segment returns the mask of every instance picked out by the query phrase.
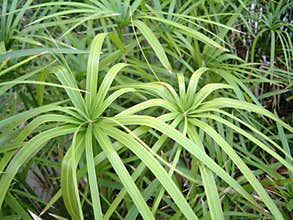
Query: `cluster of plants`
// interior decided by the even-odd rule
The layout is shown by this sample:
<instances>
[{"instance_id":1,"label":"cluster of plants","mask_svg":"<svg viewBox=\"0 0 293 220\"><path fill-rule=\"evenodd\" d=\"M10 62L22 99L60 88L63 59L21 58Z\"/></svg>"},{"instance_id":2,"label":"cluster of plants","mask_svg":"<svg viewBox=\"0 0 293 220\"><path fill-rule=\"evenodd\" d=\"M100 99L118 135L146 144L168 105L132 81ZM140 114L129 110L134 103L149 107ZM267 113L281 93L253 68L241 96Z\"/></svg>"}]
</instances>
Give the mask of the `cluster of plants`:
<instances>
[{"instance_id":1,"label":"cluster of plants","mask_svg":"<svg viewBox=\"0 0 293 220\"><path fill-rule=\"evenodd\" d=\"M2 0L0 4L0 201L0 219L203 219L292 219L293 195L292 126L292 81L293 37L292 11L293 3L288 0L232 0L151 0L82 0L78 1L52 0L44 1L22 0Z\"/></svg>"}]
</instances>

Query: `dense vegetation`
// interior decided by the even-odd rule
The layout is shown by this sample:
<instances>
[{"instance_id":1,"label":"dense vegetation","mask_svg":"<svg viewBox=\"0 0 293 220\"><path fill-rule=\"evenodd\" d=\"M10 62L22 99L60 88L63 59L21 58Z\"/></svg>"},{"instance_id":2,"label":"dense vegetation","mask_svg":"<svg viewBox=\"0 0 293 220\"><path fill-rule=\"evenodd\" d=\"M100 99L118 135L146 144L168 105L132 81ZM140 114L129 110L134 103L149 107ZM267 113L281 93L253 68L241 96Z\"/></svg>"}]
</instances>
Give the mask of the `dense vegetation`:
<instances>
[{"instance_id":1,"label":"dense vegetation","mask_svg":"<svg viewBox=\"0 0 293 220\"><path fill-rule=\"evenodd\" d=\"M292 38L293 2L286 0L275 1L271 0L151 0L95 0L65 1L1 0L0 7L0 191L0 219L209 219L292 219L293 199L292 127L292 63L293 53Z\"/></svg>"}]
</instances>

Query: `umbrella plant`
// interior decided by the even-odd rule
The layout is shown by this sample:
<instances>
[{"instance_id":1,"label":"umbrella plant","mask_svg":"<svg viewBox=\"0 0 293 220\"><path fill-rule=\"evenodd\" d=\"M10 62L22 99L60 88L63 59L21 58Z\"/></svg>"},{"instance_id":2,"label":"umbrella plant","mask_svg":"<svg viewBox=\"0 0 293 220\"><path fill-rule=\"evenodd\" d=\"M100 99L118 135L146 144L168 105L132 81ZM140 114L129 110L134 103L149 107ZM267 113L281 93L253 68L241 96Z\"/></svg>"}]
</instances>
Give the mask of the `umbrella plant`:
<instances>
[{"instance_id":1,"label":"umbrella plant","mask_svg":"<svg viewBox=\"0 0 293 220\"><path fill-rule=\"evenodd\" d=\"M291 4L281 0L275 9L267 8L271 13L264 11L259 32L253 41L252 47L239 52L237 47L253 35L253 27L246 17L255 1L141 1L86 0L82 1L14 1L3 1L1 6L0 71L0 219L186 219L291 219L293 206L293 176L292 153L290 147L293 128L277 115L261 106L261 99L287 92L291 82L291 45L289 29L292 25L281 19ZM252 87L266 82L278 87L285 85L287 89L258 95ZM248 63L248 53L252 61L261 56L257 51L269 51L272 66L266 67L261 63ZM261 41L264 33L270 33L269 43ZM247 29L251 36L242 37ZM275 41L279 41L281 46L278 51ZM285 120L290 121L288 113ZM276 59L279 66L273 64Z\"/></svg>"}]
</instances>

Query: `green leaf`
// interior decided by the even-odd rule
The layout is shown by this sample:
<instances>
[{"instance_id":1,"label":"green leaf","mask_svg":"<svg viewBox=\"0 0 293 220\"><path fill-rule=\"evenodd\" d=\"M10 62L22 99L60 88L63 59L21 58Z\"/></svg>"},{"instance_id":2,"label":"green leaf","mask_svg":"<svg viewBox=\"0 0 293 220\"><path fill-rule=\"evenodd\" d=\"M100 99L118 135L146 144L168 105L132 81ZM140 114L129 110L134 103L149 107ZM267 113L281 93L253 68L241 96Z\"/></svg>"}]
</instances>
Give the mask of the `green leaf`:
<instances>
[{"instance_id":1,"label":"green leaf","mask_svg":"<svg viewBox=\"0 0 293 220\"><path fill-rule=\"evenodd\" d=\"M88 180L89 182L91 195L92 201L92 206L94 211L94 215L95 219L103 219L103 215L101 205L99 193L97 178L95 167L93 151L93 142L92 138L93 132L93 128L91 124L90 124L87 129L85 139L86 160L87 162Z\"/></svg>"},{"instance_id":2,"label":"green leaf","mask_svg":"<svg viewBox=\"0 0 293 220\"><path fill-rule=\"evenodd\" d=\"M109 89L114 79L120 70L126 66L128 65L123 63L119 63L115 65L108 71L99 88L98 92L96 96L94 96L93 105L93 111L92 116L96 115L98 113L95 111L99 110L99 109L104 101L104 100Z\"/></svg>"},{"instance_id":3,"label":"green leaf","mask_svg":"<svg viewBox=\"0 0 293 220\"><path fill-rule=\"evenodd\" d=\"M184 33L195 38L196 39L210 46L218 48L225 51L227 50L213 40L196 30L192 28L186 26L179 23L162 18L149 16L143 16L143 18L145 18L158 21L172 26L180 30Z\"/></svg>"},{"instance_id":4,"label":"green leaf","mask_svg":"<svg viewBox=\"0 0 293 220\"><path fill-rule=\"evenodd\" d=\"M183 73L177 73L177 77L179 89L179 95L182 105L185 105L186 95L185 77L184 77Z\"/></svg>"},{"instance_id":5,"label":"green leaf","mask_svg":"<svg viewBox=\"0 0 293 220\"><path fill-rule=\"evenodd\" d=\"M162 46L157 38L153 32L146 24L141 21L137 20L136 19L133 23L135 27L137 27L140 31L151 46L157 56L162 64L167 70L167 71L171 73L172 72L172 68L167 57L165 52Z\"/></svg>"},{"instance_id":6,"label":"green leaf","mask_svg":"<svg viewBox=\"0 0 293 220\"><path fill-rule=\"evenodd\" d=\"M267 117L272 119L277 122L285 128L289 130L291 132L293 132L293 128L289 125L285 123L282 121L272 113L260 106L246 102L237 100L236 99L226 98L222 97L224 98L217 98L207 102L203 103L195 112L199 112L206 109L221 108L229 108L240 109L250 111Z\"/></svg>"},{"instance_id":7,"label":"green leaf","mask_svg":"<svg viewBox=\"0 0 293 220\"><path fill-rule=\"evenodd\" d=\"M105 214L104 218L110 218L111 214L113 213L125 196L126 194L126 190L127 189L123 188L116 197L109 208ZM141 162L137 168L135 170L132 175L133 180L136 181L140 176L145 169L146 168L144 163ZM167 139L167 136L164 135L163 134L153 146L152 150L156 153L160 149ZM180 123L181 119L180 117L179 120L177 119L174 120L171 124L172 127L175 127ZM140 135L136 130L132 132L136 135ZM143 129L146 131L149 129L147 128ZM141 128L138 129L142 130Z\"/></svg>"},{"instance_id":8,"label":"green leaf","mask_svg":"<svg viewBox=\"0 0 293 220\"><path fill-rule=\"evenodd\" d=\"M230 85L218 83L211 83L206 85L202 88L194 95L193 100L193 101L191 109L192 110L196 109L202 102L205 98L209 96L210 94L216 90L220 89L224 89L233 88Z\"/></svg>"},{"instance_id":9,"label":"green leaf","mask_svg":"<svg viewBox=\"0 0 293 220\"><path fill-rule=\"evenodd\" d=\"M39 106L43 104L44 92L45 92L44 88L45 90L45 85L38 85L36 88L37 92L36 90L37 94L37 102ZM39 81L45 82L47 77L47 72L43 71L39 74L38 82Z\"/></svg>"},{"instance_id":10,"label":"green leaf","mask_svg":"<svg viewBox=\"0 0 293 220\"><path fill-rule=\"evenodd\" d=\"M135 204L144 219L154 219L154 218L151 212L143 198L140 192L128 172L119 156L112 146L112 144L109 138L104 133L100 128L96 127L95 128L95 135L96 139L99 143L106 155L118 176Z\"/></svg>"},{"instance_id":11,"label":"green leaf","mask_svg":"<svg viewBox=\"0 0 293 220\"><path fill-rule=\"evenodd\" d=\"M49 65L46 65L40 68L36 69L36 70L21 76L13 80L8 81L10 82L10 83L6 85L0 87L0 96L2 95L8 90L14 86L20 81L23 81L33 76L38 73L43 71L52 64L47 64Z\"/></svg>"},{"instance_id":12,"label":"green leaf","mask_svg":"<svg viewBox=\"0 0 293 220\"><path fill-rule=\"evenodd\" d=\"M289 162L291 158L289 153L283 151L283 153L286 153L286 156L289 157L287 161L283 158L277 153L276 152L261 141L254 137L250 134L244 130L228 121L219 116L210 114L200 114L196 116L199 117L201 117L210 118L220 122L222 124L226 125L236 131L237 133L242 135L252 142L254 143L261 148L266 152L270 154L273 158L275 158L280 161L283 165L293 172L293 168L292 163ZM262 135L264 139L268 139L269 138L264 136L261 132L257 132L256 129L253 129L254 132L259 133L259 135ZM278 146L278 150L282 150L282 148ZM246 125L248 125L245 123L241 123ZM273 142L271 141L270 141L271 143Z\"/></svg>"},{"instance_id":13,"label":"green leaf","mask_svg":"<svg viewBox=\"0 0 293 220\"><path fill-rule=\"evenodd\" d=\"M103 43L105 38L107 35L107 33L101 33L96 36L92 42L88 59L87 70L86 85L86 89L88 93L85 96L85 98L88 109L92 109L96 93L97 93L98 76L99 72L99 61Z\"/></svg>"},{"instance_id":14,"label":"green leaf","mask_svg":"<svg viewBox=\"0 0 293 220\"><path fill-rule=\"evenodd\" d=\"M79 160L83 153L84 149L84 142L85 136L82 134L78 134L79 128L74 131L72 143L70 147L66 153L62 161L61 168L61 191L65 206L67 210L73 219L84 219L81 204L76 173Z\"/></svg>"},{"instance_id":15,"label":"green leaf","mask_svg":"<svg viewBox=\"0 0 293 220\"><path fill-rule=\"evenodd\" d=\"M6 50L4 41L0 41L0 54L2 54L6 52Z\"/></svg>"},{"instance_id":16,"label":"green leaf","mask_svg":"<svg viewBox=\"0 0 293 220\"><path fill-rule=\"evenodd\" d=\"M31 218L29 214L27 212L19 202L9 191L7 194L7 196L6 201L11 208L13 210L18 214L21 219L27 220L31 220Z\"/></svg>"},{"instance_id":17,"label":"green leaf","mask_svg":"<svg viewBox=\"0 0 293 220\"><path fill-rule=\"evenodd\" d=\"M115 139L119 142L123 144L138 156L143 162L153 173L163 186L169 194L174 200L174 201L180 209L187 219L197 219L195 214L183 196L176 185L172 180L167 173L150 152L146 150L143 146L133 139L133 137L129 134L122 132L118 129L113 127L103 126L102 129L106 131L108 135L109 135ZM131 116L126 116L129 117Z\"/></svg>"},{"instance_id":18,"label":"green leaf","mask_svg":"<svg viewBox=\"0 0 293 220\"><path fill-rule=\"evenodd\" d=\"M202 179L204 188L205 188L205 194L206 194L210 212L211 218L212 219L214 220L221 219L223 220L224 218L218 191L215 179L213 173L205 166L201 164L200 163L199 167L201 174ZM187 132L191 140L196 144L201 147L201 148L204 152L204 147L196 131L194 126L190 126Z\"/></svg>"},{"instance_id":19,"label":"green leaf","mask_svg":"<svg viewBox=\"0 0 293 220\"><path fill-rule=\"evenodd\" d=\"M31 61L32 60L33 60L44 54L44 53L42 54L38 54L30 57L24 60L19 62L16 64L12 66L7 68L7 69L0 71L0 77L17 68ZM0 61L1 63L1 59Z\"/></svg>"},{"instance_id":20,"label":"green leaf","mask_svg":"<svg viewBox=\"0 0 293 220\"><path fill-rule=\"evenodd\" d=\"M102 114L113 102L121 96L126 93L133 92L135 92L135 89L129 88L123 88L118 90L113 93L108 97L106 99L102 104L96 111L96 116L93 118L96 118Z\"/></svg>"},{"instance_id":21,"label":"green leaf","mask_svg":"<svg viewBox=\"0 0 293 220\"><path fill-rule=\"evenodd\" d=\"M258 194L262 199L262 200L275 217L277 219L284 219L280 211L277 207L275 203L273 201L269 196L261 184L256 178L252 172L240 157L226 141L211 127L206 123L196 119L190 119L190 120L194 126L196 126L200 128L208 134L225 152L237 166L239 169L250 183Z\"/></svg>"},{"instance_id":22,"label":"green leaf","mask_svg":"<svg viewBox=\"0 0 293 220\"><path fill-rule=\"evenodd\" d=\"M5 119L0 121L0 129L5 128L5 127L8 128L12 129L16 127L18 125L22 123L31 118L35 117L35 116L43 113L52 111L57 110L60 108L58 105L65 102L66 101L62 101L60 102L53 103L51 104L45 105L17 114Z\"/></svg>"},{"instance_id":23,"label":"green leaf","mask_svg":"<svg viewBox=\"0 0 293 220\"><path fill-rule=\"evenodd\" d=\"M117 116L127 115L131 115L136 113L148 109L146 108L157 107L162 107L169 110L169 111L173 112L177 112L177 110L173 105L166 101L162 99L151 99L146 101L145 101L141 103L135 105L129 108L124 110L117 114Z\"/></svg>"},{"instance_id":24,"label":"green leaf","mask_svg":"<svg viewBox=\"0 0 293 220\"><path fill-rule=\"evenodd\" d=\"M67 86L65 88L66 92L74 106L81 111L86 113L86 109L84 101L79 91L70 89L71 88L79 89L73 75L64 67L62 66L57 66L53 68L52 68L51 72L53 72L57 77L63 86Z\"/></svg>"},{"instance_id":25,"label":"green leaf","mask_svg":"<svg viewBox=\"0 0 293 220\"><path fill-rule=\"evenodd\" d=\"M202 67L200 68L194 72L190 78L186 94L186 102L189 107L193 101L193 98L196 92L197 88L198 82L202 74L208 71L208 68L204 67Z\"/></svg>"},{"instance_id":26,"label":"green leaf","mask_svg":"<svg viewBox=\"0 0 293 220\"><path fill-rule=\"evenodd\" d=\"M34 48L32 49L27 49L11 51L5 52L7 53L0 54L0 62L2 62L7 59L12 60L10 59L15 59L20 58L26 56L34 56L34 58L36 58L42 55L49 54L61 54L59 53L66 54L86 54L89 52L86 50L81 50L69 48ZM28 58L29 59L28 57L26 60L26 62Z\"/></svg>"},{"instance_id":27,"label":"green leaf","mask_svg":"<svg viewBox=\"0 0 293 220\"><path fill-rule=\"evenodd\" d=\"M39 134L34 137L24 145L24 147L19 150L15 155L5 170L5 171L1 177L0 182L1 187L0 192L0 206L1 208L8 189L14 177L19 170L21 166L37 153L47 141L53 138L67 134L72 133L75 129L75 127L71 126L62 126L60 127L54 128L43 132Z\"/></svg>"},{"instance_id":28,"label":"green leaf","mask_svg":"<svg viewBox=\"0 0 293 220\"><path fill-rule=\"evenodd\" d=\"M137 116L123 116L115 117L115 120L124 125L142 125L151 127L161 132L169 137L174 140L183 147L211 170L225 181L234 189L238 192L245 198L253 204L257 206L257 204L252 196L244 190L242 186L233 178L228 174L217 164L213 160L200 150L198 150L199 146L196 145L191 141L185 137L179 132L170 126L164 123L157 119L147 116L141 116L135 115Z\"/></svg>"}]
</instances>

